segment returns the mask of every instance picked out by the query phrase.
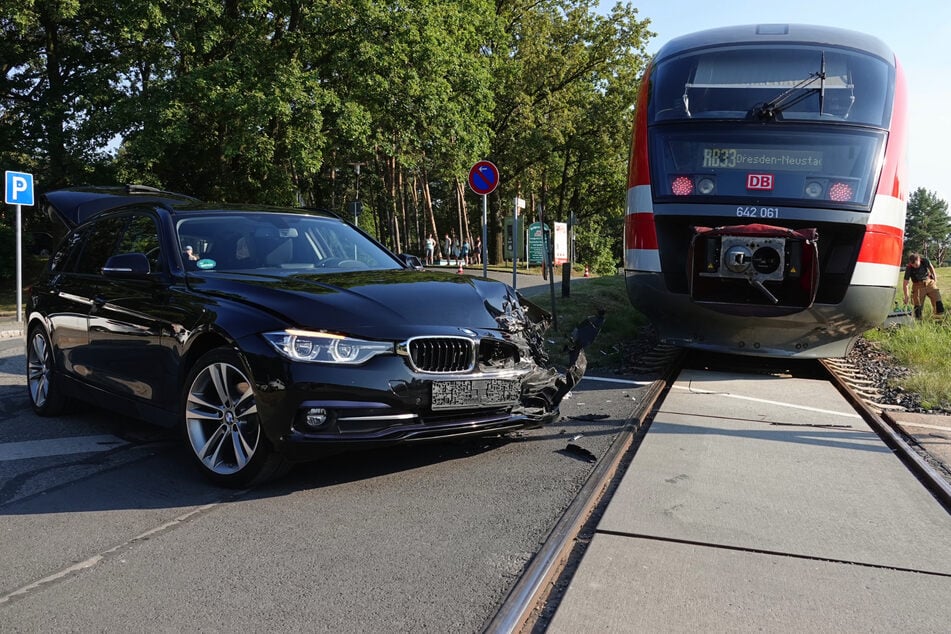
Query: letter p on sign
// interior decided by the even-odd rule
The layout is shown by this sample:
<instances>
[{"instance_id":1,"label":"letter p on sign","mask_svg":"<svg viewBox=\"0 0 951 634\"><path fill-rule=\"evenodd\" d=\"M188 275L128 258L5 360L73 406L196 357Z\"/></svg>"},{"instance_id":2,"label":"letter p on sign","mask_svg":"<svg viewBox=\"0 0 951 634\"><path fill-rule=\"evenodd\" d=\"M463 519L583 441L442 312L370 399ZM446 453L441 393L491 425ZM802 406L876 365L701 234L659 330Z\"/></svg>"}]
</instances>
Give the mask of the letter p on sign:
<instances>
[{"instance_id":1,"label":"letter p on sign","mask_svg":"<svg viewBox=\"0 0 951 634\"><path fill-rule=\"evenodd\" d=\"M34 206L33 179L31 174L7 171L5 173L5 203L15 205Z\"/></svg>"}]
</instances>

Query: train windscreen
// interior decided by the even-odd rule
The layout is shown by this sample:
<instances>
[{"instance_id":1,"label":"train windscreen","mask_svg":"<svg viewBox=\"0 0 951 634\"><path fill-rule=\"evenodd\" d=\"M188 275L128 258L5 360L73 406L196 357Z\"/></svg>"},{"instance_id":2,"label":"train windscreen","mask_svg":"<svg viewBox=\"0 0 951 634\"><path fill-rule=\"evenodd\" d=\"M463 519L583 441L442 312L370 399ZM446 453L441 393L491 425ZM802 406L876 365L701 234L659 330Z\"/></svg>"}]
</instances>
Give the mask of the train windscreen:
<instances>
[{"instance_id":1,"label":"train windscreen","mask_svg":"<svg viewBox=\"0 0 951 634\"><path fill-rule=\"evenodd\" d=\"M836 122L887 128L890 118L894 67L887 62L872 55L828 47L743 45L703 50L674 57L659 64L652 74L650 122L705 119L739 119L757 121L809 121Z\"/></svg>"},{"instance_id":2,"label":"train windscreen","mask_svg":"<svg viewBox=\"0 0 951 634\"><path fill-rule=\"evenodd\" d=\"M819 46L733 45L684 53L659 63L652 73L648 116L653 192L656 201L690 199L694 202L804 205L869 210L875 188L893 101L894 66L870 54Z\"/></svg>"}]
</instances>

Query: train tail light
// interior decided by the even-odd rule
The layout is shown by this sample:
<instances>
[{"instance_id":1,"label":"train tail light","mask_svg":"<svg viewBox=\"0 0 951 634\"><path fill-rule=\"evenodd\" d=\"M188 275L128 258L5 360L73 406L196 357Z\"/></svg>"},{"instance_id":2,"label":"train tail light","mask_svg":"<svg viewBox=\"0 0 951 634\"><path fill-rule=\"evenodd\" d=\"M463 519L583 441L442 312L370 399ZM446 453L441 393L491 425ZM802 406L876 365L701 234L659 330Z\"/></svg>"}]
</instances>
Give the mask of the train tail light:
<instances>
[{"instance_id":1,"label":"train tail light","mask_svg":"<svg viewBox=\"0 0 951 634\"><path fill-rule=\"evenodd\" d=\"M853 200L854 196L854 188L850 183L842 181L835 181L829 186L828 196L830 200L838 202L848 202Z\"/></svg>"},{"instance_id":2,"label":"train tail light","mask_svg":"<svg viewBox=\"0 0 951 634\"><path fill-rule=\"evenodd\" d=\"M675 176L671 183L671 192L676 196L687 196L694 193L694 186L693 179L688 176Z\"/></svg>"},{"instance_id":3,"label":"train tail light","mask_svg":"<svg viewBox=\"0 0 951 634\"><path fill-rule=\"evenodd\" d=\"M714 194L716 190L716 180L714 176L703 174L705 175L679 175L674 177L671 182L671 193L676 196L687 196L695 194L706 195Z\"/></svg>"},{"instance_id":4,"label":"train tail light","mask_svg":"<svg viewBox=\"0 0 951 634\"><path fill-rule=\"evenodd\" d=\"M806 180L803 192L805 197L809 199L813 199L830 200L836 202L850 202L854 200L856 191L857 183L853 181L842 179L829 179L811 178Z\"/></svg>"}]
</instances>

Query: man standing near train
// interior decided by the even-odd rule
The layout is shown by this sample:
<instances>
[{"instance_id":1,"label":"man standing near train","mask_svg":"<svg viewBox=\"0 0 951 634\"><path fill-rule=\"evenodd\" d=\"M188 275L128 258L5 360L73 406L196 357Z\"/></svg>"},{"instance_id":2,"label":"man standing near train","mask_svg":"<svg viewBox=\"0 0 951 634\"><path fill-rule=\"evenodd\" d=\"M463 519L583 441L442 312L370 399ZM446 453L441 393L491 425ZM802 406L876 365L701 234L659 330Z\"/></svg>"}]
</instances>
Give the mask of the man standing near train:
<instances>
[{"instance_id":1,"label":"man standing near train","mask_svg":"<svg viewBox=\"0 0 951 634\"><path fill-rule=\"evenodd\" d=\"M935 270L930 260L917 253L911 253L908 258L903 283L904 302L907 304L909 300L908 285L910 280L912 284L912 301L914 308L914 315L917 320L922 319L923 302L926 296L930 299L935 317L941 316L945 313L940 291L937 286L937 280Z\"/></svg>"}]
</instances>

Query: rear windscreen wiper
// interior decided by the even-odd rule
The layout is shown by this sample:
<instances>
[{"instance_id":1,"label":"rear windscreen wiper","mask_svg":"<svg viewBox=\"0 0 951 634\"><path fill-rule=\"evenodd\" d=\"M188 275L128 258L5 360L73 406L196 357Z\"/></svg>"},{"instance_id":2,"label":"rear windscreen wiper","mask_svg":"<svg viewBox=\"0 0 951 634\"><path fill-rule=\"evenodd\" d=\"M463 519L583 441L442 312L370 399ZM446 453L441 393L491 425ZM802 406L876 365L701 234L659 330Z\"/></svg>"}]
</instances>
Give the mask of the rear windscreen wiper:
<instances>
[{"instance_id":1,"label":"rear windscreen wiper","mask_svg":"<svg viewBox=\"0 0 951 634\"><path fill-rule=\"evenodd\" d=\"M762 120L774 120L778 114L818 92L819 96L819 115L823 113L825 93L825 82L826 78L825 57L823 52L821 60L821 66L819 71L810 75L770 101L755 106L750 113L752 117ZM820 83L819 87L807 88L817 81Z\"/></svg>"}]
</instances>

